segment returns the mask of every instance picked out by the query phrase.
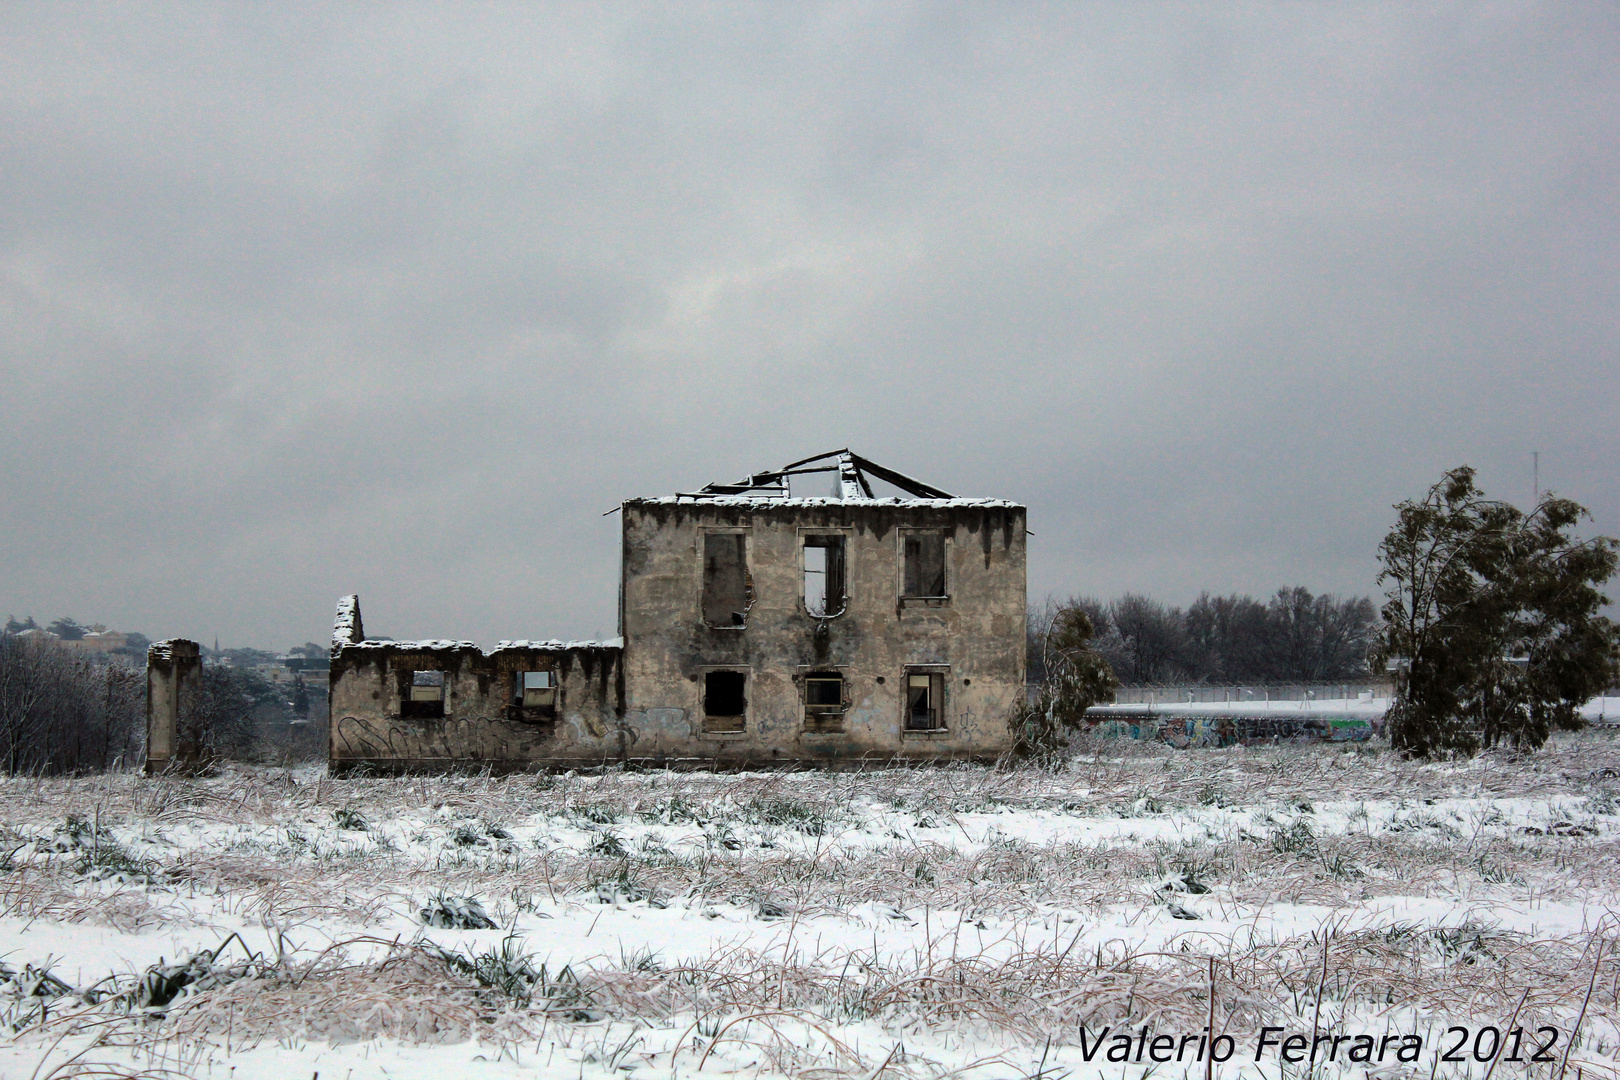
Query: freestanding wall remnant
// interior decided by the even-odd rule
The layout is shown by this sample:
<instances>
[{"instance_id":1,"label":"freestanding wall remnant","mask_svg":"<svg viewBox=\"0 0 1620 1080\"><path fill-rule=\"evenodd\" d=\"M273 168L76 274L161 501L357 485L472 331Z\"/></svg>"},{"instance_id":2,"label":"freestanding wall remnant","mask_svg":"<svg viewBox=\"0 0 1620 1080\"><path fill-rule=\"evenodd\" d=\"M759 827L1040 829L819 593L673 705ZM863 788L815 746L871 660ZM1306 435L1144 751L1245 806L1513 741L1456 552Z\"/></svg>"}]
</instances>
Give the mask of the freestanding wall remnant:
<instances>
[{"instance_id":1,"label":"freestanding wall remnant","mask_svg":"<svg viewBox=\"0 0 1620 1080\"><path fill-rule=\"evenodd\" d=\"M195 768L201 761L201 749L194 736L193 725L181 725L180 718L194 709L201 676L200 644L186 639L170 639L151 644L147 657L147 751L145 772L151 774L175 767Z\"/></svg>"}]
</instances>

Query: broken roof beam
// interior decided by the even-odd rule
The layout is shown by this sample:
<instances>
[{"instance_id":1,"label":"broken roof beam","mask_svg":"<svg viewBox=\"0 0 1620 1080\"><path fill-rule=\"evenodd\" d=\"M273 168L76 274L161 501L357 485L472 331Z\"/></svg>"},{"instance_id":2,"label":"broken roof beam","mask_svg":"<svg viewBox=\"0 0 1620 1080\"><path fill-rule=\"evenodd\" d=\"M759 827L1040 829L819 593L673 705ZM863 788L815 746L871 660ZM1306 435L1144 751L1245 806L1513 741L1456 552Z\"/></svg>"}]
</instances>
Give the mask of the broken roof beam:
<instances>
[{"instance_id":1,"label":"broken roof beam","mask_svg":"<svg viewBox=\"0 0 1620 1080\"><path fill-rule=\"evenodd\" d=\"M805 465L839 457L849 454L848 447L816 455L795 461L783 466L781 471L785 473Z\"/></svg>"},{"instance_id":2,"label":"broken roof beam","mask_svg":"<svg viewBox=\"0 0 1620 1080\"><path fill-rule=\"evenodd\" d=\"M850 454L851 461L863 473L868 473L918 498L948 499L955 498L949 493L878 465L857 455Z\"/></svg>"},{"instance_id":3,"label":"broken roof beam","mask_svg":"<svg viewBox=\"0 0 1620 1080\"><path fill-rule=\"evenodd\" d=\"M839 455L838 466L841 496L844 501L850 501L872 497L871 488L855 464L853 455L846 451Z\"/></svg>"}]
</instances>

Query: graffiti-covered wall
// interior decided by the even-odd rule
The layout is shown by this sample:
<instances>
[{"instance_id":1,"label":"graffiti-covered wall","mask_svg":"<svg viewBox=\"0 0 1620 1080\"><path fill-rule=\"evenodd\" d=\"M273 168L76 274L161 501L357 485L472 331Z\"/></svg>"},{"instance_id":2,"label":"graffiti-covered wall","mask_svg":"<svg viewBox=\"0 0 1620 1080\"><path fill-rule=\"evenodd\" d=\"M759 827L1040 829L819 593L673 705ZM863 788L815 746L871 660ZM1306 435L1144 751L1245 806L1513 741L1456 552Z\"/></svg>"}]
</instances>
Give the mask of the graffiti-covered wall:
<instances>
[{"instance_id":1,"label":"graffiti-covered wall","mask_svg":"<svg viewBox=\"0 0 1620 1080\"><path fill-rule=\"evenodd\" d=\"M470 767L507 771L567 765L601 764L624 756L622 651L616 643L505 642L487 654L468 641L364 641L357 598L348 596L340 604L331 663L330 764L336 772L366 769L389 772Z\"/></svg>"}]
</instances>

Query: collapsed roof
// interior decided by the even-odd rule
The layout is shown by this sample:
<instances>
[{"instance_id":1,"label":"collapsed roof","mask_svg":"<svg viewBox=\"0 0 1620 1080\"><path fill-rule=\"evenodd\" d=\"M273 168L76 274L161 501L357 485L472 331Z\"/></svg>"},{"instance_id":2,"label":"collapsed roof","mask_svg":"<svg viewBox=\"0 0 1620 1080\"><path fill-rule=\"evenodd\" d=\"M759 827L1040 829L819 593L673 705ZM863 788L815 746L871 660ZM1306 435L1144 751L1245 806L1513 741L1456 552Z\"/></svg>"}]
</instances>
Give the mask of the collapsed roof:
<instances>
[{"instance_id":1,"label":"collapsed roof","mask_svg":"<svg viewBox=\"0 0 1620 1080\"><path fill-rule=\"evenodd\" d=\"M837 473L838 491L834 501L859 501L875 499L869 477L883 481L915 498L946 500L955 498L948 492L872 462L844 448L790 463L776 470L752 474L734 483L710 483L695 492L679 492L677 498L711 499L742 496L786 499L790 497L790 478L796 476Z\"/></svg>"}]
</instances>

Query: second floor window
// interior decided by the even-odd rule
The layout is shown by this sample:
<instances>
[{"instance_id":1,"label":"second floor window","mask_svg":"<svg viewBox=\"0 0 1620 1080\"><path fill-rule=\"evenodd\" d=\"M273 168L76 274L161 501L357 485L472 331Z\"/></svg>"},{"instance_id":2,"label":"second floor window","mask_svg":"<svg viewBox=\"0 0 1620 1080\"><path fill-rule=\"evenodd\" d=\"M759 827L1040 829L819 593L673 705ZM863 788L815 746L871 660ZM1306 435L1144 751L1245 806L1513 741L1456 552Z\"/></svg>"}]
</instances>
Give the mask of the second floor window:
<instances>
[{"instance_id":1,"label":"second floor window","mask_svg":"<svg viewBox=\"0 0 1620 1080\"><path fill-rule=\"evenodd\" d=\"M844 610L846 598L845 554L844 537L839 535L805 536L804 543L804 601L806 612L812 616L827 617L838 615Z\"/></svg>"},{"instance_id":2,"label":"second floor window","mask_svg":"<svg viewBox=\"0 0 1620 1080\"><path fill-rule=\"evenodd\" d=\"M945 563L945 545L943 532L903 532L904 568L903 597L941 598L946 596Z\"/></svg>"},{"instance_id":3,"label":"second floor window","mask_svg":"<svg viewBox=\"0 0 1620 1080\"><path fill-rule=\"evenodd\" d=\"M703 575L702 616L705 623L712 628L744 628L751 598L746 562L746 535L741 533L713 533L703 535Z\"/></svg>"}]
</instances>

